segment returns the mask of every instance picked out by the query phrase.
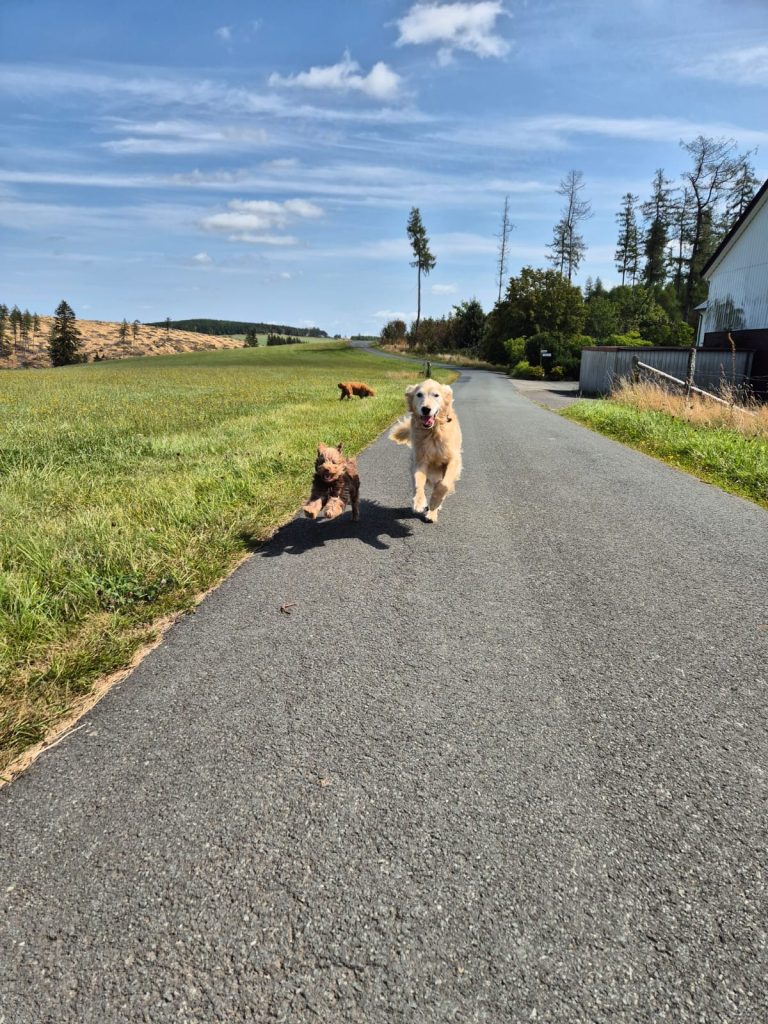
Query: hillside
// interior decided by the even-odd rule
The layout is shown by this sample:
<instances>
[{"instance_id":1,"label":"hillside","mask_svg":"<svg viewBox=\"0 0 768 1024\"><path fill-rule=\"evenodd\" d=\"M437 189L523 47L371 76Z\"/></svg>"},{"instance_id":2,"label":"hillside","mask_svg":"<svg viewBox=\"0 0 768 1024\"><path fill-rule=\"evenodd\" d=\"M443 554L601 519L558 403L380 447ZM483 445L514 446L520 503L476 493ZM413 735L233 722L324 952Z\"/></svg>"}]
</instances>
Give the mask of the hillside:
<instances>
[{"instance_id":1,"label":"hillside","mask_svg":"<svg viewBox=\"0 0 768 1024\"><path fill-rule=\"evenodd\" d=\"M258 322L249 322L202 318L194 318L182 320L170 321L169 328L180 330L220 336L243 335L252 330L259 334L274 334L316 338L328 338L327 332L315 327L298 327ZM146 326L166 328L166 321L152 322Z\"/></svg>"},{"instance_id":2,"label":"hillside","mask_svg":"<svg viewBox=\"0 0 768 1024\"><path fill-rule=\"evenodd\" d=\"M119 337L120 323L82 320L78 319L77 324L82 336L83 350L89 362L98 359L121 359L140 356L163 355L178 353L242 347L242 340L232 337L204 334L194 332L140 324L136 340L129 324L127 341L121 342ZM30 338L24 350L20 350L5 358L0 357L0 368L43 367L51 366L47 348L49 334L53 318L49 316L40 316L40 327L34 338Z\"/></svg>"}]
</instances>

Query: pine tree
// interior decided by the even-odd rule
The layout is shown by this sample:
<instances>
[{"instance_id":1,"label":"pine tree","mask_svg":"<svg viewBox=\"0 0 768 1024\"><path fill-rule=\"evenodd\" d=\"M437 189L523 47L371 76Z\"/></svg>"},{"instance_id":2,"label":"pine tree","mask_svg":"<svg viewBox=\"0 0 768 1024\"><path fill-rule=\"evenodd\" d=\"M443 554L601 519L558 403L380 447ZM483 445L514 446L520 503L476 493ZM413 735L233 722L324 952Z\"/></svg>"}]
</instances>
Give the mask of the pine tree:
<instances>
[{"instance_id":1,"label":"pine tree","mask_svg":"<svg viewBox=\"0 0 768 1024\"><path fill-rule=\"evenodd\" d=\"M421 299L421 273L428 275L436 264L436 260L429 248L429 239L421 219L420 210L416 207L412 207L407 225L407 233L412 247L414 258L410 265L417 268L417 315L415 326L413 343L417 344L420 321Z\"/></svg>"},{"instance_id":2,"label":"pine tree","mask_svg":"<svg viewBox=\"0 0 768 1024\"><path fill-rule=\"evenodd\" d=\"M670 206L670 223L671 239L674 243L673 249L669 256L669 262L672 273L672 282L677 299L682 304L684 297L684 289L686 278L686 272L690 257L690 245L693 217L693 198L690 190L685 186L675 197Z\"/></svg>"},{"instance_id":3,"label":"pine tree","mask_svg":"<svg viewBox=\"0 0 768 1024\"><path fill-rule=\"evenodd\" d=\"M692 217L690 235L690 254L684 292L684 318L688 319L692 309L694 289L698 282L695 268L702 266L701 254L705 241L704 232L708 229L705 223L708 217L710 229L717 208L733 191L747 161L747 155L735 155L735 142L731 140L707 138L701 135L691 142L681 144L692 160L693 166L682 174L690 189L692 204Z\"/></svg>"},{"instance_id":4,"label":"pine tree","mask_svg":"<svg viewBox=\"0 0 768 1024\"><path fill-rule=\"evenodd\" d=\"M6 357L10 355L12 350L10 342L7 335L9 323L9 312L8 307L4 304L0 304L0 357Z\"/></svg>"},{"instance_id":5,"label":"pine tree","mask_svg":"<svg viewBox=\"0 0 768 1024\"><path fill-rule=\"evenodd\" d=\"M138 320L134 320L132 326L132 332L133 340L137 341L139 337L140 323Z\"/></svg>"},{"instance_id":6,"label":"pine tree","mask_svg":"<svg viewBox=\"0 0 768 1024\"><path fill-rule=\"evenodd\" d=\"M119 327L118 332L119 343L127 343L128 337L128 330L129 330L127 321L125 317Z\"/></svg>"},{"instance_id":7,"label":"pine tree","mask_svg":"<svg viewBox=\"0 0 768 1024\"><path fill-rule=\"evenodd\" d=\"M747 206L754 196L757 190L759 182L748 159L749 154L744 155L741 168L726 199L725 212L725 227L727 231L740 218Z\"/></svg>"},{"instance_id":8,"label":"pine tree","mask_svg":"<svg viewBox=\"0 0 768 1024\"><path fill-rule=\"evenodd\" d=\"M497 301L501 302L504 280L506 276L506 270L508 255L508 241L509 235L515 226L509 221L508 199L508 195L505 199L499 237L498 259L497 263L498 269L498 297Z\"/></svg>"},{"instance_id":9,"label":"pine tree","mask_svg":"<svg viewBox=\"0 0 768 1024\"><path fill-rule=\"evenodd\" d=\"M9 321L13 337L13 345L15 351L18 346L19 332L20 334L22 319L22 315L21 311L17 305L14 305L11 310L9 316Z\"/></svg>"},{"instance_id":10,"label":"pine tree","mask_svg":"<svg viewBox=\"0 0 768 1024\"><path fill-rule=\"evenodd\" d=\"M84 357L80 354L81 342L81 336L76 324L76 319L73 309L63 300L56 309L49 339L49 353L53 367L72 364L84 361Z\"/></svg>"},{"instance_id":11,"label":"pine tree","mask_svg":"<svg viewBox=\"0 0 768 1024\"><path fill-rule=\"evenodd\" d=\"M553 241L548 247L553 251L549 260L562 276L566 277L569 283L584 257L586 247L583 238L577 230L580 223L592 215L591 202L580 198L580 194L585 187L582 172L571 170L561 182L557 193L565 197L566 201L560 221L555 225Z\"/></svg>"},{"instance_id":12,"label":"pine tree","mask_svg":"<svg viewBox=\"0 0 768 1024\"><path fill-rule=\"evenodd\" d=\"M658 168L653 178L651 199L642 204L641 211L647 225L643 240L643 251L645 258L643 273L643 283L650 287L663 286L666 279L670 223L673 205L671 181L665 177L663 169Z\"/></svg>"},{"instance_id":13,"label":"pine tree","mask_svg":"<svg viewBox=\"0 0 768 1024\"><path fill-rule=\"evenodd\" d=\"M628 192L623 197L621 211L615 216L619 226L619 237L614 259L618 270L621 274L621 285L625 284L625 278L628 274L633 285L637 276L639 265L639 237L636 219L635 210L639 197Z\"/></svg>"}]
</instances>

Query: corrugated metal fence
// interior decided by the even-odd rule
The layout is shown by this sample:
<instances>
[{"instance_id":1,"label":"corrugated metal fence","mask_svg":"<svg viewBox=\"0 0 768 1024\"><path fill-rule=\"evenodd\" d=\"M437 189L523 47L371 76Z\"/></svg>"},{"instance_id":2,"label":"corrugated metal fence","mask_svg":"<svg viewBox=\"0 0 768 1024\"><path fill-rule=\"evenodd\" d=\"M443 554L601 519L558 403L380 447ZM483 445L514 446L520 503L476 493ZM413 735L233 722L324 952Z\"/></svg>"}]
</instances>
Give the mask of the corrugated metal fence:
<instances>
[{"instance_id":1,"label":"corrugated metal fence","mask_svg":"<svg viewBox=\"0 0 768 1024\"><path fill-rule=\"evenodd\" d=\"M580 389L583 394L590 395L608 394L620 379L631 377L633 355L645 363L680 379L685 380L688 366L689 350L685 348L638 347L637 348L605 346L582 349L580 376ZM703 389L715 392L725 383L739 386L749 381L753 352L739 351L735 353L735 378L733 372L734 358L730 350L718 350L697 348L693 384Z\"/></svg>"}]
</instances>

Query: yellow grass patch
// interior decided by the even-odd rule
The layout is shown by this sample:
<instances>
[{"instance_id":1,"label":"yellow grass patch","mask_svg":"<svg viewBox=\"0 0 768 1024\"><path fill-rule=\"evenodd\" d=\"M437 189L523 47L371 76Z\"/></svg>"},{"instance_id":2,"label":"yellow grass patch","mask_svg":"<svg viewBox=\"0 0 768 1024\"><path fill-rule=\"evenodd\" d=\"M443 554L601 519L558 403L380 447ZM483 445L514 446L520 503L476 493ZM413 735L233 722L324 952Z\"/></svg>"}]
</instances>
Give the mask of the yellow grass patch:
<instances>
[{"instance_id":1,"label":"yellow grass patch","mask_svg":"<svg viewBox=\"0 0 768 1024\"><path fill-rule=\"evenodd\" d=\"M96 356L109 360L145 356L239 348L244 347L241 339L225 336L206 335L201 333L150 326L139 324L137 336L134 340L132 324L128 323L128 332L126 341L120 341L120 322L78 320L77 325L82 337L82 351L92 362ZM40 367L51 367L48 351L48 340L53 320L51 316L40 316L40 328L28 339L23 348L0 360L0 368Z\"/></svg>"},{"instance_id":2,"label":"yellow grass patch","mask_svg":"<svg viewBox=\"0 0 768 1024\"><path fill-rule=\"evenodd\" d=\"M689 400L682 394L670 392L656 383L643 381L636 383L624 380L611 396L614 401L642 411L661 412L699 427L734 430L748 437L768 438L768 406L754 403L744 406L735 403L724 405L695 394Z\"/></svg>"}]
</instances>

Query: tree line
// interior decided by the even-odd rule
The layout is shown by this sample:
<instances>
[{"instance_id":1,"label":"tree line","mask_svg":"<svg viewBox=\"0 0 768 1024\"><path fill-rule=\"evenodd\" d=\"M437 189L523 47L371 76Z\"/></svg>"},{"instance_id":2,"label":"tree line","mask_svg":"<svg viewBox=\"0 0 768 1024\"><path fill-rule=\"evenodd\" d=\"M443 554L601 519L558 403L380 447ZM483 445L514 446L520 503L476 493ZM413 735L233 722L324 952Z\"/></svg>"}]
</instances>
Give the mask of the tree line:
<instances>
[{"instance_id":1,"label":"tree line","mask_svg":"<svg viewBox=\"0 0 768 1024\"><path fill-rule=\"evenodd\" d=\"M476 297L454 306L448 316L421 319L421 278L437 265L418 207L411 210L406 227L417 272L417 314L410 327L401 320L392 320L381 330L382 341L428 352L460 350L491 362L543 373L542 358L551 374L577 376L581 348L591 344L692 345L696 305L706 298L707 286L700 271L756 194L758 183L748 153L737 153L734 141L699 136L691 142L680 142L692 163L675 186L662 169L656 170L647 200L626 192L616 219L618 230L615 264L622 284L607 290L599 279L588 278L582 290L572 282L587 253L582 226L593 215L582 172L570 170L556 190L565 200L548 247L551 270L524 266L517 276L507 277L510 235L513 230L508 196L504 203L498 240L495 283L498 299L487 316Z\"/></svg>"},{"instance_id":2,"label":"tree line","mask_svg":"<svg viewBox=\"0 0 768 1024\"><path fill-rule=\"evenodd\" d=\"M244 335L251 331L257 334L291 335L301 337L327 338L328 334L322 329L315 327L303 328L269 323L223 320L208 318L196 318L181 320L174 320L168 319L146 325L221 336Z\"/></svg>"},{"instance_id":3,"label":"tree line","mask_svg":"<svg viewBox=\"0 0 768 1024\"><path fill-rule=\"evenodd\" d=\"M6 304L0 304L0 357L7 357L13 354L24 355L27 351L30 344L34 342L40 329L40 316L36 313L31 313L26 309L22 312L18 306L14 305L10 310Z\"/></svg>"}]
</instances>

